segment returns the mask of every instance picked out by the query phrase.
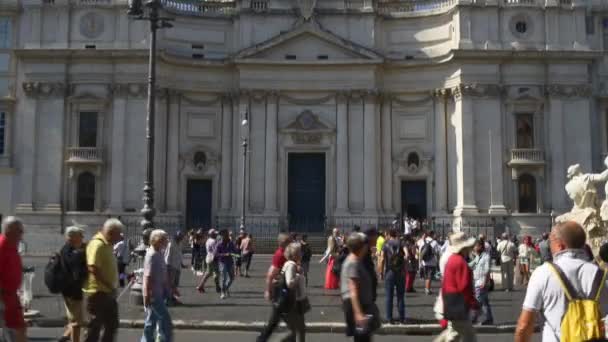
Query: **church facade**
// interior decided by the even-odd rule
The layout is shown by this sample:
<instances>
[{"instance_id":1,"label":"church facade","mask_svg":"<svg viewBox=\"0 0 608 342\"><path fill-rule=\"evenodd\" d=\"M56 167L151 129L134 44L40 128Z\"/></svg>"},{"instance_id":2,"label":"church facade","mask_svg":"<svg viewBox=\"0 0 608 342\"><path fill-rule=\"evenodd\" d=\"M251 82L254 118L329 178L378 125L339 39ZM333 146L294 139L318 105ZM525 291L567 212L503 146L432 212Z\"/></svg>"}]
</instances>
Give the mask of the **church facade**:
<instances>
[{"instance_id":1,"label":"church facade","mask_svg":"<svg viewBox=\"0 0 608 342\"><path fill-rule=\"evenodd\" d=\"M155 135L155 204L159 226L188 228L237 225L244 205L248 224L261 230L282 227L320 233L332 225L385 224L400 214L455 225L501 224L516 232L548 230L552 217L572 207L564 190L567 166L578 162L585 172L603 169L603 156L607 153L608 101L608 4L602 0L254 0L225 1L163 0L164 15L175 19L172 28L159 30L158 77ZM56 240L62 227L74 221L95 226L111 215L136 224L140 210L146 160L146 121L148 22L129 19L125 0L3 0L0 4L1 109L0 206L3 215L18 214L36 236ZM248 142L244 159L243 142Z\"/></svg>"}]
</instances>

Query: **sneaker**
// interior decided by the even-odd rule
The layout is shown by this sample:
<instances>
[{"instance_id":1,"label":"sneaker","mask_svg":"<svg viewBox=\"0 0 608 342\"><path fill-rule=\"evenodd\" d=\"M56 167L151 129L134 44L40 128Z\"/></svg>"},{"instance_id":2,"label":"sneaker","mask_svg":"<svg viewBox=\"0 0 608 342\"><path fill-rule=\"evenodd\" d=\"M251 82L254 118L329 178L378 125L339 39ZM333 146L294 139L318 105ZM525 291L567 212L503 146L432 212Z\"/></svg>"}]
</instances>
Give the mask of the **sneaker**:
<instances>
[{"instance_id":1,"label":"sneaker","mask_svg":"<svg viewBox=\"0 0 608 342\"><path fill-rule=\"evenodd\" d=\"M220 296L220 299L225 299L226 297L226 295L223 291Z\"/></svg>"},{"instance_id":2,"label":"sneaker","mask_svg":"<svg viewBox=\"0 0 608 342\"><path fill-rule=\"evenodd\" d=\"M427 295L431 295L432 293L433 292L429 289L425 289L425 294Z\"/></svg>"},{"instance_id":3,"label":"sneaker","mask_svg":"<svg viewBox=\"0 0 608 342\"><path fill-rule=\"evenodd\" d=\"M198 287L197 290L200 294L201 294L205 293L205 291L204 287L200 286L202 287Z\"/></svg>"},{"instance_id":4,"label":"sneaker","mask_svg":"<svg viewBox=\"0 0 608 342\"><path fill-rule=\"evenodd\" d=\"M406 325L407 323L407 319L402 319L398 322L402 325Z\"/></svg>"}]
</instances>

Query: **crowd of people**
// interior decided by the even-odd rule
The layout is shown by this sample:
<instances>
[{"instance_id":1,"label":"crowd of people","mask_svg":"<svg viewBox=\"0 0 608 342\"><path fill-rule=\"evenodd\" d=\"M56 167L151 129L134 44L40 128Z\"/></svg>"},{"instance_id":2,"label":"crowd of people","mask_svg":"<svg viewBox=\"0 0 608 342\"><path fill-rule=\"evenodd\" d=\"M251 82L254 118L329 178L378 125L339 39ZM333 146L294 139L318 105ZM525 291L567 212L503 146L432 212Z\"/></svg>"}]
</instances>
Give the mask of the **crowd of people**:
<instances>
[{"instance_id":1,"label":"crowd of people","mask_svg":"<svg viewBox=\"0 0 608 342\"><path fill-rule=\"evenodd\" d=\"M543 314L543 341L561 341L598 340L604 329L598 312L608 304L608 290L604 287L607 272L597 266L608 257L608 244L602 247L596 260L585 240L586 235L582 227L574 222L559 223L537 241L525 235L521 243L505 233L493 243L483 235L469 237L461 231L438 239L434 231L418 229L406 234L396 227L383 231L372 228L363 231L357 226L347 234L337 228L333 229L320 262L326 263L324 288L340 294L347 334L356 342L371 341L374 334L383 324L406 324L413 317L406 315L405 293L415 292L414 278L423 277L425 295L433 295L432 282L441 282L433 311L444 330L435 341L476 341L475 324L488 325L495 323L489 294L493 289L492 264L500 265L502 290L514 290L514 273L527 290L515 338L518 342L529 341L538 312ZM134 281L125 271L130 261L130 242L123 236L124 225L117 219L108 219L90 241L84 242L84 229L76 226L65 228L65 244L49 262L50 276L45 273L45 281L53 293L62 294L68 322L60 341L114 342L118 327L118 289ZM234 277L249 277L249 269L255 248L252 236L242 229L236 237L227 230L192 231L188 235L178 232L172 235L156 228L151 233L143 262L142 287L145 320L141 342L173 341L172 323L168 305L180 304L179 281L183 263L184 244L189 240L192 250L191 269L202 278L197 290L204 294L206 283L212 276L221 299L229 298ZM290 330L284 341L306 341L305 314L311 310L307 289L312 251L306 235L279 233L277 247L265 279L264 297L272 303L269 321L258 337L257 342L267 341L282 319ZM18 295L21 279L21 259L16 249L23 236L24 226L17 217L8 217L3 221L0 239L0 259L3 263L0 281L3 314L0 321L11 341L26 342L26 326ZM379 284L385 287L385 310L383 318L376 303ZM394 316L395 301L398 318Z\"/></svg>"}]
</instances>

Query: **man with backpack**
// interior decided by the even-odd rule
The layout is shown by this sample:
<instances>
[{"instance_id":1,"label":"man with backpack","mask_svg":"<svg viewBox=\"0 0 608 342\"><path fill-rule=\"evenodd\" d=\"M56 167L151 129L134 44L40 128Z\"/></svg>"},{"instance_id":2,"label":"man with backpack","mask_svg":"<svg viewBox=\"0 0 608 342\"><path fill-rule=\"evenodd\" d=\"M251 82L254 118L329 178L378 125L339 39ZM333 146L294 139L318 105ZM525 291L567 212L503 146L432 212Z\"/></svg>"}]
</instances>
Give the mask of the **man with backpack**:
<instances>
[{"instance_id":1,"label":"man with backpack","mask_svg":"<svg viewBox=\"0 0 608 342\"><path fill-rule=\"evenodd\" d=\"M515 335L515 342L526 342L531 340L538 313L544 317L542 336L542 342L577 341L597 341L604 340L602 319L608 304L608 291L605 286L606 272L593 263L586 259L584 248L586 241L586 234L584 230L578 223L572 221L558 224L552 229L549 239L551 251L553 255L553 262L546 262L534 271L529 281L522 311L518 323Z\"/></svg>"},{"instance_id":2,"label":"man with backpack","mask_svg":"<svg viewBox=\"0 0 608 342\"><path fill-rule=\"evenodd\" d=\"M385 281L386 301L386 319L390 324L394 324L393 317L393 295L395 290L397 297L397 306L400 322L405 324L405 253L403 244L398 238L397 230L391 229L389 233L389 240L385 243L380 256L378 272Z\"/></svg>"},{"instance_id":3,"label":"man with backpack","mask_svg":"<svg viewBox=\"0 0 608 342\"><path fill-rule=\"evenodd\" d=\"M432 295L431 287L431 283L433 278L437 271L438 263L438 256L440 253L440 246L436 240L434 231L429 231L424 238L418 243L419 249L419 253L421 265L424 270L425 286L425 291L426 295Z\"/></svg>"},{"instance_id":4,"label":"man with backpack","mask_svg":"<svg viewBox=\"0 0 608 342\"><path fill-rule=\"evenodd\" d=\"M83 241L84 237L84 232L82 228L76 226L72 226L67 228L65 232L66 242L59 253L59 260L51 260L45 274L45 280L50 276L49 272L53 272L55 278L53 282L57 282L62 284L60 291L63 296L68 324L60 341L66 341L79 342L81 328L85 323L83 301L83 293L82 289L88 274L86 260L85 246ZM58 261L60 270L54 271L56 261ZM51 284L46 284L53 293L53 290Z\"/></svg>"}]
</instances>

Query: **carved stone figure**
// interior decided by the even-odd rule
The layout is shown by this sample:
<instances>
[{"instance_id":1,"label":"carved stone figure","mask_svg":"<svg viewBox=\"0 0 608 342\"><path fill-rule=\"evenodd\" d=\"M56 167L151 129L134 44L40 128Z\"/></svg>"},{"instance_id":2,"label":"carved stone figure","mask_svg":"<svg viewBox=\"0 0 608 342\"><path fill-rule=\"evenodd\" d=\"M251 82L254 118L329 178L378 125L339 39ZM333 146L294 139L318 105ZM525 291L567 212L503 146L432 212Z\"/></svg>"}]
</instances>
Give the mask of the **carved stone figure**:
<instances>
[{"instance_id":1,"label":"carved stone figure","mask_svg":"<svg viewBox=\"0 0 608 342\"><path fill-rule=\"evenodd\" d=\"M599 211L596 184L608 181L608 169L599 174L584 174L579 164L576 164L569 167L567 171L567 176L569 180L565 187L567 193L574 204L572 210L556 218L556 222L576 221L586 230L588 242L592 248L596 251L605 235L605 225L600 216Z\"/></svg>"}]
</instances>

